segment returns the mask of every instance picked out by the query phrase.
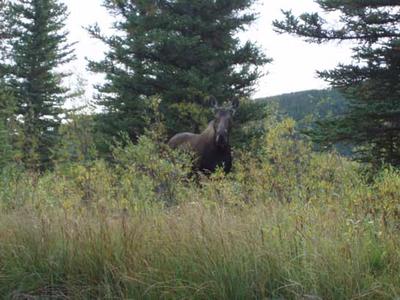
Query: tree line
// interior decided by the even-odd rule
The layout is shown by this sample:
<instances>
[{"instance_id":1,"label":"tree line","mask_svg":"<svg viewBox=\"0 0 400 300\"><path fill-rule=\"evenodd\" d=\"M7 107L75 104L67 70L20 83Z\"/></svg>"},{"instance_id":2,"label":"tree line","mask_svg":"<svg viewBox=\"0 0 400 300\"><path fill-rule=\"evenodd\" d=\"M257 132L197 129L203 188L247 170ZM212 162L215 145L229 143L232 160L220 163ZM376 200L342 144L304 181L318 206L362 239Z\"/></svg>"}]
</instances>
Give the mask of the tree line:
<instances>
[{"instance_id":1,"label":"tree line","mask_svg":"<svg viewBox=\"0 0 400 300\"><path fill-rule=\"evenodd\" d=\"M248 102L257 80L262 74L262 67L271 61L254 42L239 40L237 34L257 20L257 13L252 8L257 0L203 0L199 1L181 0L168 1L158 0L103 0L103 5L115 18L113 25L116 33L106 36L96 24L86 29L92 38L100 40L109 47L103 59L99 61L88 60L88 70L105 75L105 83L97 87L98 95L94 102L103 109L94 115L72 115L64 107L65 101L74 94L62 84L70 74L60 71L60 67L74 60L74 44L68 43L68 32L65 24L68 14L67 6L58 0L18 0L0 2L0 166L13 161L35 170L45 170L52 167L55 161L66 153L86 157L109 154L109 145L125 132L133 142L152 124L161 123L167 136L179 131L199 131L211 117L210 96L216 97L220 102L239 97L245 102L239 123L260 116L258 102ZM326 13L340 13L340 22L332 25L318 13L305 13L297 17L289 11L283 12L282 20L276 20L273 25L277 32L297 35L312 43L353 40L353 65L339 65L334 69L317 73L346 97L346 110L320 120L309 134L315 142L327 146L340 142L355 146L356 159L378 166L385 164L400 165L400 3L395 1L317 0L321 10Z\"/></svg>"},{"instance_id":2,"label":"tree line","mask_svg":"<svg viewBox=\"0 0 400 300\"><path fill-rule=\"evenodd\" d=\"M316 142L328 146L334 143L341 142L355 145L354 152L358 160L370 163L378 167L384 164L400 166L400 2L396 0L316 0L318 4L325 13L338 13L340 22L332 24L326 20L319 13L305 13L299 16L295 16L289 11L284 12L285 20L273 22L277 32L292 34L304 38L307 42L316 43L351 41L355 43L353 50L353 64L349 65L340 64L332 70L318 71L319 77L326 80L333 87L341 91L348 101L346 110L344 114L318 122L318 127L311 135Z\"/></svg>"}]
</instances>

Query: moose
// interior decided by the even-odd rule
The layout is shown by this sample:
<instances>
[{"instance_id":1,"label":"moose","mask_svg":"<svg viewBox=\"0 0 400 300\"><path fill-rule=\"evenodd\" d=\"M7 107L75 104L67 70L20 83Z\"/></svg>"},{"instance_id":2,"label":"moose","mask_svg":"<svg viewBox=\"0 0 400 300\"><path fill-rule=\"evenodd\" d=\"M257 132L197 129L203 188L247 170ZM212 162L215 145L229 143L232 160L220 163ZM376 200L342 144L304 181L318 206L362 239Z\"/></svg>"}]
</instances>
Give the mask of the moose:
<instances>
[{"instance_id":1,"label":"moose","mask_svg":"<svg viewBox=\"0 0 400 300\"><path fill-rule=\"evenodd\" d=\"M180 148L180 149L192 151L195 155L195 159L193 167L194 171L200 171L206 174L213 173L218 167L222 167L225 173L230 173L232 166L232 156L229 137L233 122L233 117L238 106L239 102L237 98L233 99L228 107L218 107L217 103L214 97L210 97L214 103L214 119L209 123L207 128L202 133L197 134L186 132L176 134L169 140L168 145L173 149Z\"/></svg>"}]
</instances>

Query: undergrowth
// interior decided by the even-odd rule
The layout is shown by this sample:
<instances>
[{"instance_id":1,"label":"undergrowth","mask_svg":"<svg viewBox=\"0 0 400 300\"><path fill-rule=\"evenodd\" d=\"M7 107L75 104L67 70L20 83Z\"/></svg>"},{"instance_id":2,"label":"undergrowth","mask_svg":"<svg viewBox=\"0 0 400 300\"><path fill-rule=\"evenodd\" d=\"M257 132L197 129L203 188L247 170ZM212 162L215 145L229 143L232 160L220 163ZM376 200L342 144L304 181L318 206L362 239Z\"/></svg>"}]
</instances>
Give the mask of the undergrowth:
<instances>
[{"instance_id":1,"label":"undergrowth","mask_svg":"<svg viewBox=\"0 0 400 300\"><path fill-rule=\"evenodd\" d=\"M53 171L38 175L14 168L3 169L0 181L0 294L2 299L130 299L390 299L400 298L400 247L399 220L400 172L387 167L371 180L366 180L360 171L360 166L334 153L314 153L307 142L297 137L292 120L284 120L269 126L262 139L255 144L252 151L235 152L234 172L228 175L218 172L210 177L190 176L190 157L170 150L148 136L144 136L136 143L114 148L114 164L99 160L83 164L59 164Z\"/></svg>"}]
</instances>

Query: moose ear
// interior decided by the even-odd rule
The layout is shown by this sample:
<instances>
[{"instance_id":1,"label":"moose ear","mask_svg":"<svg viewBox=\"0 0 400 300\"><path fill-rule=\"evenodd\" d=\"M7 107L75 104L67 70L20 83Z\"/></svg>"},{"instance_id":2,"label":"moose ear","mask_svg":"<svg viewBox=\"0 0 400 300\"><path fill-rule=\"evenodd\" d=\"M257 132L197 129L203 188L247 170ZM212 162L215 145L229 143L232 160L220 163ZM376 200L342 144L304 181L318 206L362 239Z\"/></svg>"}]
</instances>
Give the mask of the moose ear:
<instances>
[{"instance_id":1,"label":"moose ear","mask_svg":"<svg viewBox=\"0 0 400 300\"><path fill-rule=\"evenodd\" d=\"M210 105L210 106L215 107L217 106L217 102L216 98L212 95L210 97L209 95L208 101Z\"/></svg>"},{"instance_id":2,"label":"moose ear","mask_svg":"<svg viewBox=\"0 0 400 300\"><path fill-rule=\"evenodd\" d=\"M211 95L209 98L209 103L212 108L215 114L215 111L217 111L219 107L218 108L218 103L216 98L215 97Z\"/></svg>"},{"instance_id":3,"label":"moose ear","mask_svg":"<svg viewBox=\"0 0 400 300\"><path fill-rule=\"evenodd\" d=\"M239 96L238 98L237 96L233 98L231 102L232 104L232 108L236 110L239 106Z\"/></svg>"},{"instance_id":4,"label":"moose ear","mask_svg":"<svg viewBox=\"0 0 400 300\"><path fill-rule=\"evenodd\" d=\"M239 107L239 99L238 97L234 97L231 102L231 106L232 116L234 116L236 112L238 107Z\"/></svg>"}]
</instances>

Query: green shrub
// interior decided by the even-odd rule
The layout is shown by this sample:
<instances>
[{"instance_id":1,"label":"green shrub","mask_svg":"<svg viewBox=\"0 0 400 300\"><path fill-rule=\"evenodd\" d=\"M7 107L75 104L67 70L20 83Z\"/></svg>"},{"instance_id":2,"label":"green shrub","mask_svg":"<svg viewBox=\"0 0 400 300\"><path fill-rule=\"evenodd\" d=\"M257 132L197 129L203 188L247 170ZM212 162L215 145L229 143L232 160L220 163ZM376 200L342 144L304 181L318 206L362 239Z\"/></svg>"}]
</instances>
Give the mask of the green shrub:
<instances>
[{"instance_id":1,"label":"green shrub","mask_svg":"<svg viewBox=\"0 0 400 300\"><path fill-rule=\"evenodd\" d=\"M309 143L299 137L292 120L277 121L270 118L262 138L245 151L235 150L234 171L226 176L221 169L211 176L191 176L191 155L173 151L149 135L142 136L135 145L128 142L113 148L113 164L100 160L58 165L53 171L38 175L15 168L4 170L0 178L0 293L4 299L33 298L107 299L111 298L172 299L180 298L201 299L349 299L353 298L392 299L400 296L400 270L399 197L400 175L395 169L386 169L371 181L364 178L357 163L351 162L335 153L323 154L313 152Z\"/></svg>"}]
</instances>

